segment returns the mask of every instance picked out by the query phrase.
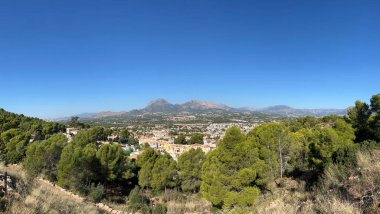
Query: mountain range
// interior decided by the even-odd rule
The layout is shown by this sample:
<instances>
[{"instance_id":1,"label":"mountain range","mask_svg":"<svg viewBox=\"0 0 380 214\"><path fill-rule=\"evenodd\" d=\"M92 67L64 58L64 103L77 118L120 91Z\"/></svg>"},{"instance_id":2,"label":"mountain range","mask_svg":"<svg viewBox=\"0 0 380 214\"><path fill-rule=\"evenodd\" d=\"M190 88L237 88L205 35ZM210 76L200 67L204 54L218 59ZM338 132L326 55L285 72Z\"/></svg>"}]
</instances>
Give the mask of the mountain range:
<instances>
[{"instance_id":1,"label":"mountain range","mask_svg":"<svg viewBox=\"0 0 380 214\"><path fill-rule=\"evenodd\" d=\"M145 108L128 111L115 112L107 111L95 113L87 113L76 115L82 119L96 119L110 117L116 117L126 115L139 115L149 113L173 113L171 114L188 112L189 113L222 113L224 112L229 113L234 112L238 113L251 112L263 113L273 115L288 116L292 117L309 115L314 116L323 116L333 114L343 115L346 114L346 109L300 109L294 108L284 105L277 105L259 109L247 108L235 108L228 106L224 104L216 104L214 103L196 100L192 100L181 104L174 104L170 103L164 99L156 99L158 100L151 101ZM65 120L70 117L66 117L64 118L60 118L55 120Z\"/></svg>"},{"instance_id":2,"label":"mountain range","mask_svg":"<svg viewBox=\"0 0 380 214\"><path fill-rule=\"evenodd\" d=\"M263 113L272 114L274 114L286 116L304 116L308 115L315 116L324 116L334 114L341 115L345 115L347 111L347 109L298 109L283 105L278 105L269 107L265 108L256 110Z\"/></svg>"},{"instance_id":3,"label":"mountain range","mask_svg":"<svg viewBox=\"0 0 380 214\"><path fill-rule=\"evenodd\" d=\"M163 99L158 99L149 103L145 108L140 110L142 112L146 112L150 113L159 112L169 113L182 112L189 111L187 112L218 111L233 111L237 109L235 109L223 104L215 104L210 102L206 102L197 100L193 100L186 102L182 104L172 104L167 101Z\"/></svg>"}]
</instances>

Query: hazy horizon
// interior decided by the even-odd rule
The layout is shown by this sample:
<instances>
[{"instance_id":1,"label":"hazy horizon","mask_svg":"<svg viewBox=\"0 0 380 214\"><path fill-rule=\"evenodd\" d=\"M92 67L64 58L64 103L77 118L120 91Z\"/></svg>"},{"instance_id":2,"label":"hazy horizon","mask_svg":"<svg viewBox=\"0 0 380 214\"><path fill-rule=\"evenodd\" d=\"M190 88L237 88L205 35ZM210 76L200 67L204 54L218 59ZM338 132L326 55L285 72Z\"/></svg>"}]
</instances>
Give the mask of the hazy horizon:
<instances>
[{"instance_id":1,"label":"hazy horizon","mask_svg":"<svg viewBox=\"0 0 380 214\"><path fill-rule=\"evenodd\" d=\"M339 109L343 110L348 108L354 106L354 104L351 105L343 108L325 107L318 107L320 108L314 107L309 108L305 107L300 107L284 104L277 104L265 106L235 106L224 103L218 102L214 102L206 100L195 99L195 98L180 102L171 102L171 101L161 97L149 101L144 105L130 108L128 109L117 109L113 110L107 109L95 111L84 111L58 115L49 116L39 115L27 114L23 112L11 111L13 110L5 109L6 110L14 113L23 114L27 116L36 117L47 120L54 120L56 119L69 117L82 115L85 114L93 114L105 112L128 112L134 110L140 110L145 108L152 101L158 100L159 99L163 99L172 104L183 104L190 101L194 100L216 104L223 104L233 108L250 108L251 110L258 111L262 109L264 109L268 107L281 106L287 106L296 109L335 109L339 110Z\"/></svg>"},{"instance_id":2,"label":"hazy horizon","mask_svg":"<svg viewBox=\"0 0 380 214\"><path fill-rule=\"evenodd\" d=\"M62 115L51 117L40 117L43 119L56 119L69 117L74 116L78 116L84 114L94 114L104 112L128 112L134 110L139 110L145 108L152 101L159 100L157 99L162 99L172 104L183 104L186 102L194 100L199 101L205 102L209 102L215 104L224 104L228 106L228 107L237 108L252 108L252 110L260 110L269 107L278 106L282 106L282 105L290 107L296 109L345 109L355 105L348 106L344 108L309 108L297 107L289 105L281 104L266 106L254 107L256 106L234 106L223 103L218 103L205 100L193 99L188 100L183 102L175 103L177 102L171 102L168 100L164 98L158 98L152 100L148 102L144 105L142 106L129 109L111 110L107 109L94 112L86 111L88 112L78 112L67 115ZM27 115L30 116L34 116L32 115Z\"/></svg>"}]
</instances>

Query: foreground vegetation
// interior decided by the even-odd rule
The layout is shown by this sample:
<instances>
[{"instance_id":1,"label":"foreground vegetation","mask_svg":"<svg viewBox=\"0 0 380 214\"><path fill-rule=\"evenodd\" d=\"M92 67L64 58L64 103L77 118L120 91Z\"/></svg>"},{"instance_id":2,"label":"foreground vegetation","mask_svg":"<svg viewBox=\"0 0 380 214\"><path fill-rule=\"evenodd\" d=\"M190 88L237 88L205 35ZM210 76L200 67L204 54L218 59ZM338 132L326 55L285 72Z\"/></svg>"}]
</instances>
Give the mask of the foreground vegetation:
<instances>
[{"instance_id":1,"label":"foreground vegetation","mask_svg":"<svg viewBox=\"0 0 380 214\"><path fill-rule=\"evenodd\" d=\"M32 185L34 177L42 177L95 203L104 202L120 210L132 212L151 213L219 212L252 213L331 213L374 213L379 212L380 168L379 164L380 120L380 94L372 96L370 105L357 100L354 107L348 110L348 117L330 116L321 118L305 117L279 122L266 123L246 133L235 127L230 128L214 150L207 154L193 149L181 155L176 163L169 154L155 152L152 148L146 148L136 161L130 159L118 143L137 143L125 130L123 142L104 144L97 143L105 139L111 130L101 127L91 127L71 121L71 126L79 125L85 128L72 138L71 142L61 133L65 128L64 124L50 123L0 110L0 140L1 158L5 164L19 164L27 172L30 190L21 200L7 201L3 209L10 212L16 212L11 208L17 205L22 207L34 200L38 205L39 195L49 194L38 186ZM42 213L57 209L47 206L38 208ZM67 206L76 209L68 202Z\"/></svg>"},{"instance_id":2,"label":"foreground vegetation","mask_svg":"<svg viewBox=\"0 0 380 214\"><path fill-rule=\"evenodd\" d=\"M7 200L4 200L2 206L1 205L2 210L11 213L76 213L91 214L104 213L91 203L87 203L72 197L45 183L27 176L24 170L18 166L13 165L9 166L0 165L0 171L6 171L12 176L14 190L7 195Z\"/></svg>"}]
</instances>

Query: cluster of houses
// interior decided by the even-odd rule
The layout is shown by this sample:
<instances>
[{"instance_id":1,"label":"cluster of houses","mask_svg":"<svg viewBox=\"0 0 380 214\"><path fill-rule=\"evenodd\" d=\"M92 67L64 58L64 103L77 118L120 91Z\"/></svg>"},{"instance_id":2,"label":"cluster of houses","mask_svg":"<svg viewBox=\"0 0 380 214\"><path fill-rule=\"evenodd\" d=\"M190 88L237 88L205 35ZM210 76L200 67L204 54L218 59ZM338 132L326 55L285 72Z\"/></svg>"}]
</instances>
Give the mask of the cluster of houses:
<instances>
[{"instance_id":1,"label":"cluster of houses","mask_svg":"<svg viewBox=\"0 0 380 214\"><path fill-rule=\"evenodd\" d=\"M200 149L204 152L207 153L209 152L216 147L216 144L196 144L188 145L172 144L167 143L163 144L157 144L161 147L154 148L158 151L162 152L166 152L170 155L171 155L174 160L177 160L179 156L183 153L188 151L191 149Z\"/></svg>"},{"instance_id":2,"label":"cluster of houses","mask_svg":"<svg viewBox=\"0 0 380 214\"><path fill-rule=\"evenodd\" d=\"M256 127L260 123L252 123L254 124L247 123L244 121L239 121L235 123L216 123L210 124L207 126L205 134L209 136L210 136L211 139L218 139L223 138L224 135L226 130L233 126L236 126L240 128L243 132L247 132L251 130Z\"/></svg>"},{"instance_id":3,"label":"cluster of houses","mask_svg":"<svg viewBox=\"0 0 380 214\"><path fill-rule=\"evenodd\" d=\"M150 147L159 152L165 152L171 155L174 160L177 160L180 155L185 152L190 150L191 149L196 149L200 148L203 152L207 153L209 152L216 147L216 143L209 143L205 142L204 144L196 144L188 145L174 144L174 139L167 140L163 139L155 139L157 140L150 138L140 138L139 140L139 144L142 145L146 145L146 143ZM135 155L137 154L132 154Z\"/></svg>"},{"instance_id":4,"label":"cluster of houses","mask_svg":"<svg viewBox=\"0 0 380 214\"><path fill-rule=\"evenodd\" d=\"M176 161L179 156L183 153L192 149L201 149L203 152L208 153L216 147L215 140L211 141L205 138L203 144L184 145L174 144L174 138L168 134L168 132L164 130L155 130L149 136L145 135L138 138L139 142L139 145L148 145L155 150L159 152L165 152L172 156ZM142 151L140 146L128 145L122 145L123 149L127 151L127 150L131 150L130 158L135 159ZM70 143L72 137L78 133L80 129L74 128L67 128L64 134L69 140ZM107 141L100 141L97 143L104 144L108 144L115 141L119 137L116 135L111 135L107 137Z\"/></svg>"},{"instance_id":5,"label":"cluster of houses","mask_svg":"<svg viewBox=\"0 0 380 214\"><path fill-rule=\"evenodd\" d=\"M216 146L216 142L222 138L223 138L225 131L229 128L233 126L238 126L242 131L247 132L255 127L260 123L255 123L251 124L244 121L237 121L234 123L223 123L201 124L185 124L181 127L203 129L205 136L203 140L203 144L184 145L174 144L174 140L173 136L170 136L169 133L170 129L158 129L150 131L149 134L141 135L138 140L140 145L148 145L155 150L159 152L165 152L172 156L176 160L183 153L192 149L197 149L199 148L206 153L212 151ZM136 158L141 151L136 151L131 154L131 158Z\"/></svg>"},{"instance_id":6,"label":"cluster of houses","mask_svg":"<svg viewBox=\"0 0 380 214\"><path fill-rule=\"evenodd\" d=\"M64 134L68 139L69 142L71 142L72 138L72 136L76 135L80 130L77 128L66 128L66 132ZM111 135L107 137L107 141L99 141L96 143L103 144L110 144L110 142L112 142L116 141L119 137L118 135ZM121 146L125 151L130 150L134 152L135 151L140 149L133 145L126 145L122 144Z\"/></svg>"}]
</instances>

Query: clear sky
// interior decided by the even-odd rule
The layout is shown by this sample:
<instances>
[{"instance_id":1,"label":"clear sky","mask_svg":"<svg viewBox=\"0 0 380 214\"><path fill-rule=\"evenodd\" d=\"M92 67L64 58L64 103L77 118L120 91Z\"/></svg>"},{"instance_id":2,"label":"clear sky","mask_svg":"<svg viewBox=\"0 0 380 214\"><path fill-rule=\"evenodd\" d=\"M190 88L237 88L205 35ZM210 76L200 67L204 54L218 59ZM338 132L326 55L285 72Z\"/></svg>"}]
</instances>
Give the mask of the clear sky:
<instances>
[{"instance_id":1,"label":"clear sky","mask_svg":"<svg viewBox=\"0 0 380 214\"><path fill-rule=\"evenodd\" d=\"M0 2L0 107L10 111L45 118L64 116L86 112L129 110L144 107L151 99L164 98L173 103L179 103L192 99L197 99L227 104L236 107L261 107L278 104L283 104L301 108L347 108L357 99L368 101L371 95L380 92L380 1L354 0L275 0L232 0L228 1L218 0L96 0L64 0L60 1L46 0L13 0Z\"/></svg>"}]
</instances>

